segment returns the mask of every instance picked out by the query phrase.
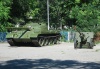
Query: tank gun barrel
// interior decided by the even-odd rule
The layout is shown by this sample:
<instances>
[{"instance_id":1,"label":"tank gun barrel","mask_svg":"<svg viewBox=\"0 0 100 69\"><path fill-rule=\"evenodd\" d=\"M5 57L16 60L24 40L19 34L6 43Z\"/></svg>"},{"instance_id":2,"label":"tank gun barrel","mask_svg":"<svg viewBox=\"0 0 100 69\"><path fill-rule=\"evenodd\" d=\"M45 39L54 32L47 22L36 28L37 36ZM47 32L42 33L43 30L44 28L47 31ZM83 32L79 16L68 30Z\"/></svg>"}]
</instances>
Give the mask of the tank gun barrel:
<instances>
[{"instance_id":1,"label":"tank gun barrel","mask_svg":"<svg viewBox=\"0 0 100 69\"><path fill-rule=\"evenodd\" d=\"M31 29L27 27L6 27L6 29L11 30L25 30L30 31Z\"/></svg>"}]
</instances>

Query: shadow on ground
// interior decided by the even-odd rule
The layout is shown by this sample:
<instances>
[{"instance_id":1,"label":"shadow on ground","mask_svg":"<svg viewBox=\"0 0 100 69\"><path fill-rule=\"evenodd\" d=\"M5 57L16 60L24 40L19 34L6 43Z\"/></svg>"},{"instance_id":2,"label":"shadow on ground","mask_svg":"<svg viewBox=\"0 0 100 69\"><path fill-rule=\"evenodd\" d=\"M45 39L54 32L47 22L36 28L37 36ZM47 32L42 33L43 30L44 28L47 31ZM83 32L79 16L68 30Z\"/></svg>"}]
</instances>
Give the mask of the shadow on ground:
<instances>
[{"instance_id":1,"label":"shadow on ground","mask_svg":"<svg viewBox=\"0 0 100 69\"><path fill-rule=\"evenodd\" d=\"M0 69L100 69L100 63L89 62L85 63L80 62L72 60L63 60L65 61L58 60L44 59L33 60L27 59L21 59L19 60L12 60L4 62L0 62Z\"/></svg>"}]
</instances>

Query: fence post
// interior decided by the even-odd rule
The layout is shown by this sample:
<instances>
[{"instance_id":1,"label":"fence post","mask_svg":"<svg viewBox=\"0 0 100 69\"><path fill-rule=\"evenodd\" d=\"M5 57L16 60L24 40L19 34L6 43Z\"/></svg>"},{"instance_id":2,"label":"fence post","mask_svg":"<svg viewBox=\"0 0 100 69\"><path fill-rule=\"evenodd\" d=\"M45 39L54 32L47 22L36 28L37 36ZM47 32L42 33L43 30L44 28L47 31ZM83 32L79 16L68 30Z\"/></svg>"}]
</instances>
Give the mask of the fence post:
<instances>
[{"instance_id":1,"label":"fence post","mask_svg":"<svg viewBox=\"0 0 100 69\"><path fill-rule=\"evenodd\" d=\"M70 32L68 32L68 43L70 40Z\"/></svg>"}]
</instances>

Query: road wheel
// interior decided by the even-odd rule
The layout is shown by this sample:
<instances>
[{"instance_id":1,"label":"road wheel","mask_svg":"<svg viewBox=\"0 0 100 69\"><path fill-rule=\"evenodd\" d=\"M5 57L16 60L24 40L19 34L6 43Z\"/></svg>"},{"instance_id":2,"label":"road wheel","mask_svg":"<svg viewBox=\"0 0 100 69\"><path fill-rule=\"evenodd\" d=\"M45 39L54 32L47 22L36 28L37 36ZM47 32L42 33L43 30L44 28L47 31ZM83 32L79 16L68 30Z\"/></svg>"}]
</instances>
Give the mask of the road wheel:
<instances>
[{"instance_id":1,"label":"road wheel","mask_svg":"<svg viewBox=\"0 0 100 69\"><path fill-rule=\"evenodd\" d=\"M45 46L48 45L49 41L48 38L43 39L45 40L44 46L45 44Z\"/></svg>"},{"instance_id":2,"label":"road wheel","mask_svg":"<svg viewBox=\"0 0 100 69\"><path fill-rule=\"evenodd\" d=\"M88 48L90 48L90 43L88 41L87 44Z\"/></svg>"},{"instance_id":3,"label":"road wheel","mask_svg":"<svg viewBox=\"0 0 100 69\"><path fill-rule=\"evenodd\" d=\"M57 36L54 40L54 44L57 44Z\"/></svg>"},{"instance_id":4,"label":"road wheel","mask_svg":"<svg viewBox=\"0 0 100 69\"><path fill-rule=\"evenodd\" d=\"M43 38L39 38L39 40L38 41L40 46L44 46L45 42L45 39Z\"/></svg>"},{"instance_id":5,"label":"road wheel","mask_svg":"<svg viewBox=\"0 0 100 69\"><path fill-rule=\"evenodd\" d=\"M56 42L56 37L53 37L52 40L52 41L53 46Z\"/></svg>"},{"instance_id":6,"label":"road wheel","mask_svg":"<svg viewBox=\"0 0 100 69\"><path fill-rule=\"evenodd\" d=\"M78 41L76 39L74 42L74 49L76 49L78 45Z\"/></svg>"},{"instance_id":7,"label":"road wheel","mask_svg":"<svg viewBox=\"0 0 100 69\"><path fill-rule=\"evenodd\" d=\"M59 35L57 38L57 44L60 44L61 38Z\"/></svg>"},{"instance_id":8,"label":"road wheel","mask_svg":"<svg viewBox=\"0 0 100 69\"><path fill-rule=\"evenodd\" d=\"M51 36L49 39L49 45L52 45L53 43L53 38Z\"/></svg>"},{"instance_id":9,"label":"road wheel","mask_svg":"<svg viewBox=\"0 0 100 69\"><path fill-rule=\"evenodd\" d=\"M93 49L94 44L92 38L90 41L90 49Z\"/></svg>"}]
</instances>

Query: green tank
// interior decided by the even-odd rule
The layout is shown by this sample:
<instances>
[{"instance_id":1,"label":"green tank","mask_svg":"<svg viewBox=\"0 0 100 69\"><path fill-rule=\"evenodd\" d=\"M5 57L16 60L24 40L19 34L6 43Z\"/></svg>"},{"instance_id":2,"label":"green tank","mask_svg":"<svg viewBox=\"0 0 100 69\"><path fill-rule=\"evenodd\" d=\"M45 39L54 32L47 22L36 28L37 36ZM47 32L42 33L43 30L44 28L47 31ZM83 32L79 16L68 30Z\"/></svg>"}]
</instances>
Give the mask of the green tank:
<instances>
[{"instance_id":1,"label":"green tank","mask_svg":"<svg viewBox=\"0 0 100 69\"><path fill-rule=\"evenodd\" d=\"M10 32L7 33L6 38L8 42L11 46L43 46L57 44L59 43L60 39L61 36L59 32L61 30L53 29L48 30L48 28L46 24L44 23L28 23L28 24L20 26L18 25L15 26L17 27L7 27L7 28Z\"/></svg>"}]
</instances>

